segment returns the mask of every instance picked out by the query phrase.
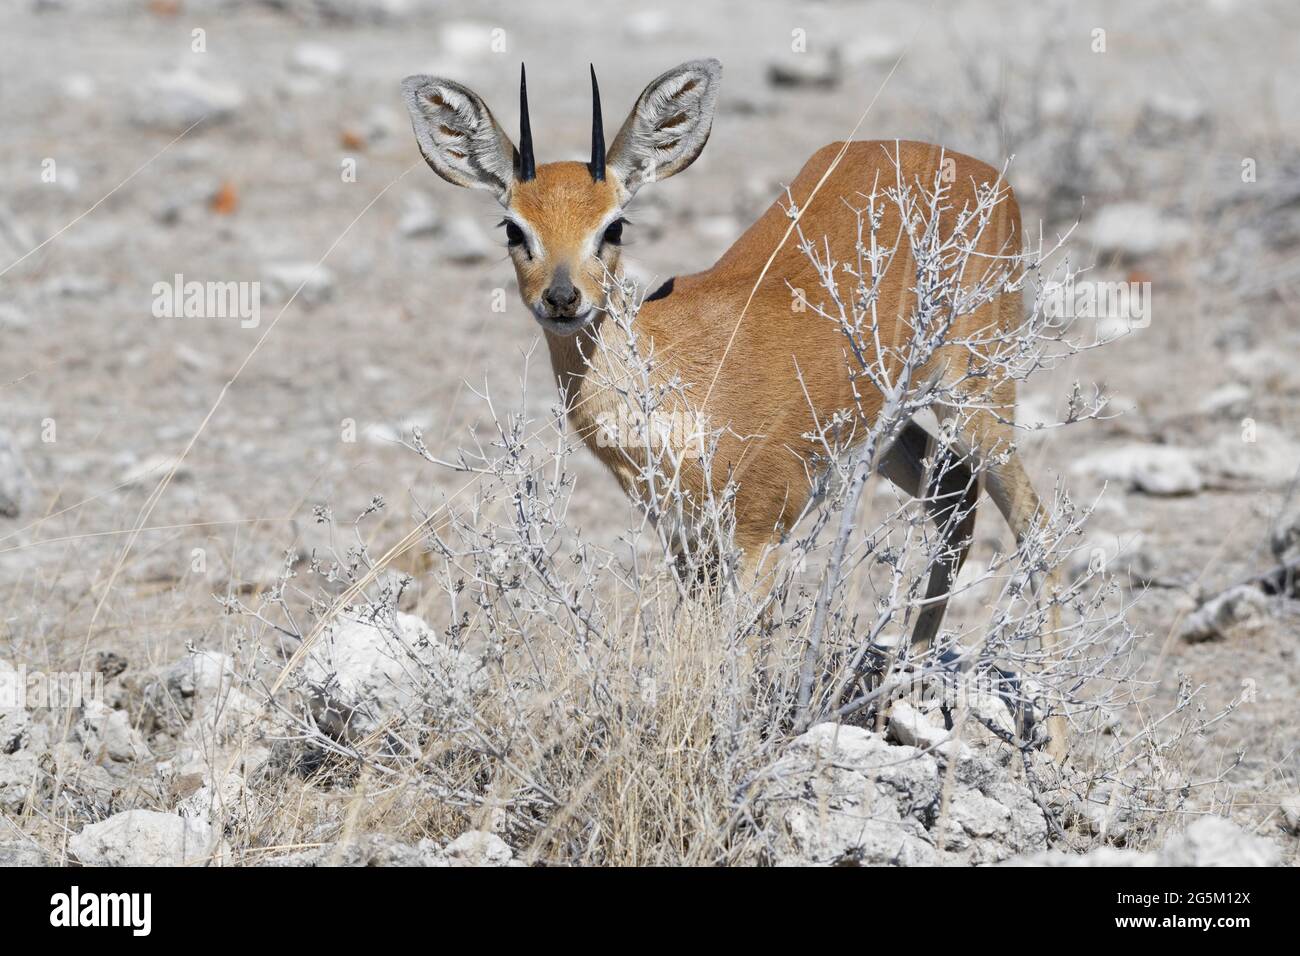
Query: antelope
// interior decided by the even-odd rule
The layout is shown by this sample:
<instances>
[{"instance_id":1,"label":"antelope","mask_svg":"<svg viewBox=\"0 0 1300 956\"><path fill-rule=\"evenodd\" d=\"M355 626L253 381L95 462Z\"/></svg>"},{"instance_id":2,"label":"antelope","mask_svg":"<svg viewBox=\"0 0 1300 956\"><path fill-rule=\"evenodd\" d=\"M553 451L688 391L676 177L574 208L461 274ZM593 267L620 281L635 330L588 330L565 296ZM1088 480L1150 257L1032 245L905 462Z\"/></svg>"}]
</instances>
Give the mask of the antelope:
<instances>
[{"instance_id":1,"label":"antelope","mask_svg":"<svg viewBox=\"0 0 1300 956\"><path fill-rule=\"evenodd\" d=\"M642 495L637 470L622 449L596 440L602 416L618 399L602 381L597 336L613 336L606 276L617 273L629 204L641 189L685 170L698 158L710 134L722 73L718 59L699 59L671 68L647 85L607 150L596 73L591 69L593 112L590 161L535 163L524 70L520 79L520 139L516 147L479 95L455 81L426 75L407 76L402 85L419 150L435 174L458 186L489 190L506 211L502 224L523 301L541 326L570 423L630 496ZM818 288L818 271L787 236L788 210L775 201L712 266L694 274L674 277L644 299L633 321L638 337L666 346L658 374L679 377L690 401L707 405L708 421L726 426L710 467L683 476L697 490L735 482L734 539L751 570L809 499L810 405L820 421L853 404L841 330L822 317L792 315L790 288ZM969 548L982 484L1019 541L1047 514L1011 442L1016 382L1004 378L982 383L973 409L956 420L951 443L940 446L917 422L908 423L879 460L878 471L909 494L919 497L950 540L949 557L933 567L911 641L923 647L937 634L950 590ZM893 179L897 161L906 177L932 178L942 160L956 164L950 208L974 202L976 184L1000 183L1000 171L975 159L919 142L851 142L826 145L811 156L788 189L816 237L851 250L857 238L857 217L844 201L879 177ZM1009 187L976 251L996 258L1023 244L1019 208ZM882 339L888 339L908 314L909 283L906 266L885 277L878 304ZM1006 292L956 323L953 330L1014 327L1021 319L1019 290ZM940 350L918 376L956 381L969 356ZM1049 752L1063 756L1064 719L1049 718ZM925 462L937 455L945 462L938 485L930 482ZM899 212L885 210L884 235L899 233ZM881 404L865 396L866 411L876 414ZM939 228L952 230L951 208ZM981 463L975 482L968 461Z\"/></svg>"}]
</instances>

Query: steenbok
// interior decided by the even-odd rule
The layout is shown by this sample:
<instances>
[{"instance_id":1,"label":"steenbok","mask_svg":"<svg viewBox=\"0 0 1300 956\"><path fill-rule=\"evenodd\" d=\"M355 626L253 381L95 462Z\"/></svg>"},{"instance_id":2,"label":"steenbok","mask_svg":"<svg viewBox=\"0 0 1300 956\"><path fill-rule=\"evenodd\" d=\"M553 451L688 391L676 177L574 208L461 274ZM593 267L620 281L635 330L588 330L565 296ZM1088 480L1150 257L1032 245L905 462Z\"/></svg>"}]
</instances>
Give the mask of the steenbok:
<instances>
[{"instance_id":1,"label":"steenbok","mask_svg":"<svg viewBox=\"0 0 1300 956\"><path fill-rule=\"evenodd\" d=\"M454 81L420 74L402 83L419 149L434 172L453 184L489 190L506 211L502 224L524 303L541 324L570 423L631 496L646 495L643 463L616 442L601 441L602 423L619 403L617 357L614 295L628 208L639 189L687 169L700 154L711 132L722 64L705 58L663 72L645 88L607 150L595 70L590 162L535 163L524 76L520 84L520 137L517 147L478 95ZM681 481L699 498L730 483L734 490L734 544L751 572L806 506L818 449L810 428L848 409L870 421L881 410L882 397L862 394L864 379L851 375L842 328L812 312L792 309L792 290L817 290L825 277L789 234L792 209L776 201L711 267L669 280L641 302L633 320L638 341L654 343L656 380L678 382L693 413L719 431L707 467L691 460L681 468ZM908 493L921 497L951 546L932 570L912 641L925 647L937 632L951 587L969 548L980 487L986 489L1019 541L1047 516L1011 440L1017 385L993 360L977 376L968 373L981 358L978 342L1019 326L1023 310L1019 286L1010 285L953 320L949 338L962 343L939 348L911 375L918 388L940 384L964 399L945 420L942 444L914 421L906 422L877 460L879 471ZM943 165L952 188L937 213L939 235L951 234L963 211L988 204L989 189L999 194L992 216L973 236L968 260L990 271L1014 259L1023 244L1019 207L997 169L971 158L918 142L852 142L828 144L813 154L787 189L802 231L844 260L864 241L861 212L848 201L881 181L933 181ZM864 359L886 369L903 363L898 348L911 340L909 317L917 310L916 270L899 209L885 206L871 232L899 241L898 261L874 290L876 354ZM1059 755L1064 744L1063 724L1052 720L1050 749ZM843 297L855 295L849 274Z\"/></svg>"}]
</instances>

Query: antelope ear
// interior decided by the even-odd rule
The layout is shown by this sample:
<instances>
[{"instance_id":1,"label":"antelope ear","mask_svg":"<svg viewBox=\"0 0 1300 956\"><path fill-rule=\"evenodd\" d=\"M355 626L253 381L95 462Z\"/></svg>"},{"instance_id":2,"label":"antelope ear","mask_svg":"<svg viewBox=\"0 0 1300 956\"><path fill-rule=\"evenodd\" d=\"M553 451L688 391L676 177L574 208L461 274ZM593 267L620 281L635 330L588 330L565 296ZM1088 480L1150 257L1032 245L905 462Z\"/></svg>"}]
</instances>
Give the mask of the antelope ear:
<instances>
[{"instance_id":1,"label":"antelope ear","mask_svg":"<svg viewBox=\"0 0 1300 956\"><path fill-rule=\"evenodd\" d=\"M716 59L702 59L684 63L662 74L645 88L614 141L607 158L608 168L612 169L629 193L634 193L644 184L669 177L686 168L698 157L709 137L721 76L721 63Z\"/></svg>"},{"instance_id":2,"label":"antelope ear","mask_svg":"<svg viewBox=\"0 0 1300 956\"><path fill-rule=\"evenodd\" d=\"M516 150L508 135L501 128L482 99L470 89L452 81L425 75L414 75L406 78L401 85L420 151L428 164L439 176L456 185L491 190L503 204L507 202L509 193L515 181Z\"/></svg>"}]
</instances>

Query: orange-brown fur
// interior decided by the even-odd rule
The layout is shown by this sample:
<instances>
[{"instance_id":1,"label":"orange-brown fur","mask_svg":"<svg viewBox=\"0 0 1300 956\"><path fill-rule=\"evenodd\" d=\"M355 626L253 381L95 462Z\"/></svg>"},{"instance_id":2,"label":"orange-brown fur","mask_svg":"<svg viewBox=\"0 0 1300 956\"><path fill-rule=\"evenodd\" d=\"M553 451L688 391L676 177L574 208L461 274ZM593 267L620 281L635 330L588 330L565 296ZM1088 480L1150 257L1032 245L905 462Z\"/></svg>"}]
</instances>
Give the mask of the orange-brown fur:
<instances>
[{"instance_id":1,"label":"orange-brown fur","mask_svg":"<svg viewBox=\"0 0 1300 956\"><path fill-rule=\"evenodd\" d=\"M789 286L803 290L811 304L827 299L815 269L790 236L755 291L761 269L781 241L791 220L776 202L706 271L676 278L671 296L643 303L636 320L637 329L663 362L662 375L680 375L694 411L704 413L711 427L727 429L714 460L713 487L722 488L729 472L737 483L736 541L752 561L805 503L810 488L805 464L814 447L802 436L837 411L852 407L845 338L837 325L810 309L795 311ZM880 189L895 184L894 142L854 142L801 217L803 232L819 242L825 235L835 258L852 260L858 221L845 200L861 208L878 175ZM594 337L613 333L609 320L599 319L575 337L546 334L557 379L569 393L572 423L629 494L638 495L634 470L621 447L597 442L597 416L610 405L590 384L588 361L600 361ZM923 143L896 144L906 181L930 187L942 158L956 163L951 199L940 220L946 230L964 204L974 204L973 183L997 183L999 172L982 162ZM879 301L884 340L896 344L907 336L897 318L906 315L913 278L913 263L901 253L892 264ZM1020 215L1010 191L978 246L981 252L1005 257L1020 250ZM1019 294L1010 294L961 319L951 333L955 337L1019 316ZM790 186L793 199L801 207L843 144L830 144L813 155ZM529 215L569 216L575 224L598 220L595 201L578 201L568 213L529 198ZM605 189L609 184L593 184L579 163L573 177L569 195ZM883 244L892 244L900 226L896 209L886 213L880 236ZM1014 383L997 386L994 402L1009 409L1014 403ZM688 471L683 475L692 491L700 492L705 476ZM865 395L863 405L869 416L879 409L879 396ZM802 373L807 399L798 385L797 371ZM537 182L549 181L541 167Z\"/></svg>"},{"instance_id":2,"label":"orange-brown fur","mask_svg":"<svg viewBox=\"0 0 1300 956\"><path fill-rule=\"evenodd\" d=\"M556 162L538 167L536 179L514 185L509 206L544 238L546 256L532 259L516 255L515 260L521 295L526 302L537 302L557 266L566 265L585 302L601 302L604 271L599 260L582 254L589 237L618 205L617 185L613 180L593 181L586 165L578 162ZM616 248L611 248L605 258L605 263L612 266L616 261Z\"/></svg>"},{"instance_id":3,"label":"orange-brown fur","mask_svg":"<svg viewBox=\"0 0 1300 956\"><path fill-rule=\"evenodd\" d=\"M592 155L589 163L535 164L524 72L520 72L521 137L517 149L478 94L453 80L419 74L401 84L421 155L449 183L490 190L508 210L504 226L521 293L545 333L571 423L630 495L665 503L642 484L655 458L687 492L682 526L665 529L682 544L710 529L698 527L711 490L735 487L734 536L751 582L763 587L762 558L808 503L818 446L807 434L833 416L846 416L858 441L878 420L884 399L852 364L859 359L894 382L905 359L899 352L911 348L917 264L907 235L937 227L940 246L972 246L941 277L966 292L1002 290L1023 242L1016 200L996 170L938 146L902 141L831 144L814 154L790 186L803 236L840 264L857 265L859 239L891 251L887 271L873 283L871 348L880 353L853 357L839 323L817 312L836 298L851 305L860 281L837 268L831 293L793 235L787 210L777 202L708 270L679 278L646 300L630 330L622 282L605 283L618 272L623 211L639 189L692 165L710 134L723 66L715 59L688 60L656 77L642 92L607 151L595 66L592 67ZM954 318L940 351L906 354L911 388L943 384L937 409L943 421L942 442L913 422L900 423L892 447L878 450L874 463L885 477L919 498L942 534L944 555L931 567L924 606L913 630L913 643L923 647L937 632L949 592L973 534L974 506L982 485L1021 542L1046 514L1015 453L1011 424L1015 384L978 344L1014 338L1022 314L1019 292L1003 292L970 314ZM941 181L948 186L934 223L902 222L896 203L882 196L879 231L864 237L853 206L866 206L867 193L903 187L922 194ZM625 432L626 396L647 384L663 403L641 434ZM722 435L714 456L692 457L691 430ZM655 363L649 384L628 359L633 334L639 354ZM957 222L982 206L976 230ZM926 462L944 462L937 485ZM1051 731L1055 749L1064 745L1060 728ZM926 310L927 322L953 318ZM998 188L989 219L988 190Z\"/></svg>"},{"instance_id":4,"label":"orange-brown fur","mask_svg":"<svg viewBox=\"0 0 1300 956\"><path fill-rule=\"evenodd\" d=\"M838 325L812 309L792 309L794 287L813 305L828 303L820 278L792 235L783 241L790 221L783 202L774 203L708 270L675 278L671 294L644 302L634 322L643 353L653 352L659 382L677 375L684 384L688 411L705 416L709 428L724 429L709 475L691 458L682 465L681 481L698 502L707 486L720 490L730 478L736 483L735 538L752 575L769 547L801 511L810 493L808 462L816 448L804 435L836 412L853 408L846 341ZM813 155L789 187L805 236L820 244L825 237L836 260L854 262L859 221L847 203L862 209L867 193L897 185L896 157L906 185L931 189L942 163L950 162L950 192L940 215L940 235L949 236L962 209L976 206L976 187L1002 183L999 171L976 159L917 142L857 142L849 144L833 172L809 198L844 144L832 143ZM617 249L604 250L600 259L581 260L582 243L618 203L617 183L593 182L582 163L540 166L536 180L517 187L510 206L545 235L550 254L544 267L516 260L525 301L534 301L557 263L568 265L586 300L600 303L602 274L617 269ZM601 382L626 380L616 324L604 313L574 336L545 331L556 380L567 398L571 423L628 494L642 497L637 456L615 442L601 441L601 418L623 401ZM982 481L1019 541L1046 514L1012 445L1016 383L1009 379L977 376L959 386L969 399L954 417L955 445L983 462ZM904 321L914 308L915 267L895 206L884 199L880 245L900 244L877 300L882 343L904 345L910 333ZM1019 208L1012 190L1005 186L989 225L979 237L962 284L977 283L982 270L1007 271L1023 240ZM1018 291L1005 293L954 323L948 339L978 338L1021 321L1021 297ZM954 384L974 359L965 345L941 350L912 380L918 385L934 375ZM1050 752L1062 760L1066 740L1063 717L1049 718ZM868 422L879 412L881 396L867 392L859 406ZM843 301L851 301L850 279L838 273Z\"/></svg>"}]
</instances>

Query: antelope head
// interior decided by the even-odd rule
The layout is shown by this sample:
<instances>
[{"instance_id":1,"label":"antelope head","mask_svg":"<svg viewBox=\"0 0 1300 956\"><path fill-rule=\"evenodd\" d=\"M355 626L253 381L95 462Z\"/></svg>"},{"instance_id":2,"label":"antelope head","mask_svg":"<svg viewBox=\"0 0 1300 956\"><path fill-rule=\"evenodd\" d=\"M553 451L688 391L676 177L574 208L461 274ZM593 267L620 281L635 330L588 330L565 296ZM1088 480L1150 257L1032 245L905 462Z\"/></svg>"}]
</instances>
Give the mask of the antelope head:
<instances>
[{"instance_id":1,"label":"antelope head","mask_svg":"<svg viewBox=\"0 0 1300 956\"><path fill-rule=\"evenodd\" d=\"M490 190L507 212L502 222L523 301L547 331L571 336L605 308L605 276L617 272L628 204L641 186L684 170L698 157L709 135L722 70L717 59L690 61L662 74L645 88L607 152L596 75L591 69L593 112L590 162L535 163L525 78L522 66L520 85L520 136L517 148L478 95L454 81L423 75L407 77L402 86L420 151L434 172L455 185Z\"/></svg>"}]
</instances>

